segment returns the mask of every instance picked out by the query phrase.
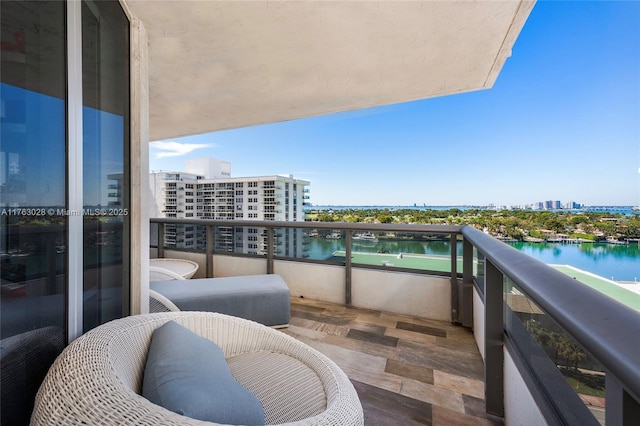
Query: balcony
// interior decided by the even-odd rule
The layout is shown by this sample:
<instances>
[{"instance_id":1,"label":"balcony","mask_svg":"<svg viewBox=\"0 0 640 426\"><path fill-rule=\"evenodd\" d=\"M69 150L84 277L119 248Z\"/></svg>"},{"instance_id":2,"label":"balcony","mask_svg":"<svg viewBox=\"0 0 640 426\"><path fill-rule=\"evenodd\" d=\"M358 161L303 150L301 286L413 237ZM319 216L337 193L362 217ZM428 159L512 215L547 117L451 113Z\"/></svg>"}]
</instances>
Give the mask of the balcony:
<instances>
[{"instance_id":1,"label":"balcony","mask_svg":"<svg viewBox=\"0 0 640 426\"><path fill-rule=\"evenodd\" d=\"M228 276L246 274L277 273L285 279L292 293L292 321L286 332L324 352L344 369L360 394L367 418L394 424L426 423L475 424L593 424L624 425L640 423L640 363L637 356L637 337L640 333L640 313L543 264L481 232L468 226L400 225L257 221L200 221L196 223L207 228L206 250L168 250L161 246L152 249L152 256L189 258L198 262L203 276ZM265 228L266 242L262 255L213 249L218 226ZM441 253L431 256L415 256L404 253L373 251L351 237L366 232L389 238L419 239L435 245ZM278 231L289 228L302 230L322 244L336 248L330 257L322 258L301 248L295 256L278 255L275 236ZM194 222L180 219L151 219L160 234L165 225ZM340 231L340 239L323 238Z\"/></svg>"}]
</instances>

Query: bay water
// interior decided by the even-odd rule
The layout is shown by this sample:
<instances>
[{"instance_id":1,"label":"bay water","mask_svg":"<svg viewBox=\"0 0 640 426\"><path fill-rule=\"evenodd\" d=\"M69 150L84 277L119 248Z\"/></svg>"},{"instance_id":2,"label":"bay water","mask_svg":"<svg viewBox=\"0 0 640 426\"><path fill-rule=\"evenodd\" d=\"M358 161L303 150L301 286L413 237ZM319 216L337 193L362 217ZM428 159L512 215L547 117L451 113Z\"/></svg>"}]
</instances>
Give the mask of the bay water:
<instances>
[{"instance_id":1,"label":"bay water","mask_svg":"<svg viewBox=\"0 0 640 426\"><path fill-rule=\"evenodd\" d=\"M547 264L555 264L568 265L617 281L628 281L632 282L640 280L640 245L636 243L621 245L605 243L584 243L578 244L518 242L509 244L515 248ZM448 241L426 241L382 240L375 243L358 243L354 241L353 251L368 253L378 253L383 252L395 254L401 253L448 256L450 252L450 246ZM330 258L335 251L345 249L344 239L328 239L321 237L309 238L309 258L323 260ZM462 254L462 245L458 243L457 252L460 257Z\"/></svg>"}]
</instances>

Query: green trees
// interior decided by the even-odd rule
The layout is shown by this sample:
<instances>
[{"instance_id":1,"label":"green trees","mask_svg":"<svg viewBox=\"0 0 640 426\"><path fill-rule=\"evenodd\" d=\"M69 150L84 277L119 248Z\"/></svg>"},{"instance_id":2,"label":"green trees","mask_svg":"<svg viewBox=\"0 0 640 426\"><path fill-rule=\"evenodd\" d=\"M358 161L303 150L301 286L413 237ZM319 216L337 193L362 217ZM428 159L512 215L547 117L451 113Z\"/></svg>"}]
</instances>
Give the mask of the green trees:
<instances>
[{"instance_id":1,"label":"green trees","mask_svg":"<svg viewBox=\"0 0 640 426\"><path fill-rule=\"evenodd\" d=\"M555 364L563 366L568 369L578 370L579 363L587 358L585 352L572 340L563 333L552 331L546 328L538 321L532 319L525 322L525 326L532 336L536 341L554 361Z\"/></svg>"},{"instance_id":2,"label":"green trees","mask_svg":"<svg viewBox=\"0 0 640 426\"><path fill-rule=\"evenodd\" d=\"M348 214L343 217L343 218L345 222L352 223L356 223L361 222L362 218L359 216L351 214Z\"/></svg>"},{"instance_id":3,"label":"green trees","mask_svg":"<svg viewBox=\"0 0 640 426\"><path fill-rule=\"evenodd\" d=\"M392 223L394 220L393 216L387 213L383 213L377 216L377 218L378 222L383 223Z\"/></svg>"},{"instance_id":4,"label":"green trees","mask_svg":"<svg viewBox=\"0 0 640 426\"><path fill-rule=\"evenodd\" d=\"M333 222L337 220L334 220L334 215L326 213L321 213L317 215L317 221L324 222Z\"/></svg>"},{"instance_id":5,"label":"green trees","mask_svg":"<svg viewBox=\"0 0 640 426\"><path fill-rule=\"evenodd\" d=\"M327 222L398 223L459 225L469 225L481 229L486 229L493 235L500 235L522 240L529 236L539 238L545 236L541 230L549 230L557 234L567 234L573 238L595 239L602 233L606 236L630 238L640 238L640 216L636 215L630 217L618 214L589 212L572 213L561 211L557 212L549 211L518 210L500 211L477 209L463 210L456 208L446 210L424 209L355 209L333 210L313 210L307 213L307 220Z\"/></svg>"}]
</instances>

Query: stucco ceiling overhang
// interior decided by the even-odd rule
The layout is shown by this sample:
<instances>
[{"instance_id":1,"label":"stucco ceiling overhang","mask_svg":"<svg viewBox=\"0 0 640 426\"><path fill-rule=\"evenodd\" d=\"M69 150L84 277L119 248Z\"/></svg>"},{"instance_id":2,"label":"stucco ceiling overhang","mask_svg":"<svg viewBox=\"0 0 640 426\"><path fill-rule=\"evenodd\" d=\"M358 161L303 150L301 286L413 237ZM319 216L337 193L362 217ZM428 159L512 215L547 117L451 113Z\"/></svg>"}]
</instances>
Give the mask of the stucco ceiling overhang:
<instances>
[{"instance_id":1,"label":"stucco ceiling overhang","mask_svg":"<svg viewBox=\"0 0 640 426\"><path fill-rule=\"evenodd\" d=\"M126 0L131 15L142 22L148 38L149 102L150 140L159 140L226 129L237 128L490 88L494 83L535 2L514 0L501 1L162 1Z\"/></svg>"}]
</instances>

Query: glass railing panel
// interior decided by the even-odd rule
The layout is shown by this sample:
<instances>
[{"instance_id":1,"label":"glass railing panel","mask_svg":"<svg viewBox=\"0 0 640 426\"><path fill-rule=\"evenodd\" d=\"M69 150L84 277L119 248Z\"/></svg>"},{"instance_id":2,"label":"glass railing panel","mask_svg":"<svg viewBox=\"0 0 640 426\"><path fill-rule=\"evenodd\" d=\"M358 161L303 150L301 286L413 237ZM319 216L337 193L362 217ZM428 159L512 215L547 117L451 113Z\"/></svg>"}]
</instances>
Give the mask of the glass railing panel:
<instances>
[{"instance_id":1,"label":"glass railing panel","mask_svg":"<svg viewBox=\"0 0 640 426\"><path fill-rule=\"evenodd\" d=\"M346 233L351 232L351 261L354 266L371 266L451 273L451 234L403 233L370 230L372 231L351 231L344 229L277 228L274 234L274 248L276 257L282 257L333 262L340 264L346 263ZM457 271L462 273L462 241L458 241L456 249L458 258Z\"/></svg>"},{"instance_id":2,"label":"glass railing panel","mask_svg":"<svg viewBox=\"0 0 640 426\"><path fill-rule=\"evenodd\" d=\"M604 424L605 414L605 373L595 360L564 330L517 286L509 279L505 277L504 286L504 300L505 304L504 317L505 332L532 370L535 380L541 387L542 391L555 408L556 414L565 424Z\"/></svg>"},{"instance_id":3,"label":"glass railing panel","mask_svg":"<svg viewBox=\"0 0 640 426\"><path fill-rule=\"evenodd\" d=\"M295 259L305 259L341 263L345 262L344 254L340 257L340 253L344 253L345 247L344 231L338 229L332 230L326 229L288 228L275 228L274 233L274 256Z\"/></svg>"},{"instance_id":4,"label":"glass railing panel","mask_svg":"<svg viewBox=\"0 0 640 426\"><path fill-rule=\"evenodd\" d=\"M408 233L390 232L372 232L353 231L351 237L352 263L360 265L371 265L393 268L412 269L426 271L451 272L451 238L449 234ZM458 242L456 250L458 258L458 271L462 272L462 243Z\"/></svg>"},{"instance_id":5,"label":"glass railing panel","mask_svg":"<svg viewBox=\"0 0 640 426\"><path fill-rule=\"evenodd\" d=\"M474 247L474 272L475 282L481 294L484 295L485 291L484 284L485 286L485 273L486 259L484 255Z\"/></svg>"},{"instance_id":6,"label":"glass railing panel","mask_svg":"<svg viewBox=\"0 0 640 426\"><path fill-rule=\"evenodd\" d=\"M194 244L195 246L194 250L199 251L197 252L205 253L207 248L206 244L207 226L199 226L191 225L185 228L185 239L191 239L195 238Z\"/></svg>"},{"instance_id":7,"label":"glass railing panel","mask_svg":"<svg viewBox=\"0 0 640 426\"><path fill-rule=\"evenodd\" d=\"M241 226L214 226L214 252L223 253L244 254L249 255L266 256L267 250L267 230L263 227Z\"/></svg>"},{"instance_id":8,"label":"glass railing panel","mask_svg":"<svg viewBox=\"0 0 640 426\"><path fill-rule=\"evenodd\" d=\"M473 276L477 277L480 271L480 267L478 257L478 253L477 248L473 247L473 254L472 258L473 260L472 265L473 263L472 272Z\"/></svg>"},{"instance_id":9,"label":"glass railing panel","mask_svg":"<svg viewBox=\"0 0 640 426\"><path fill-rule=\"evenodd\" d=\"M150 223L149 226L149 241L150 247L155 248L158 246L158 230L159 224L157 223Z\"/></svg>"},{"instance_id":10,"label":"glass railing panel","mask_svg":"<svg viewBox=\"0 0 640 426\"><path fill-rule=\"evenodd\" d=\"M214 252L231 252L233 253L238 252L243 253L242 248L238 249L236 246L235 235L235 228L232 226L215 226L214 229Z\"/></svg>"}]
</instances>

